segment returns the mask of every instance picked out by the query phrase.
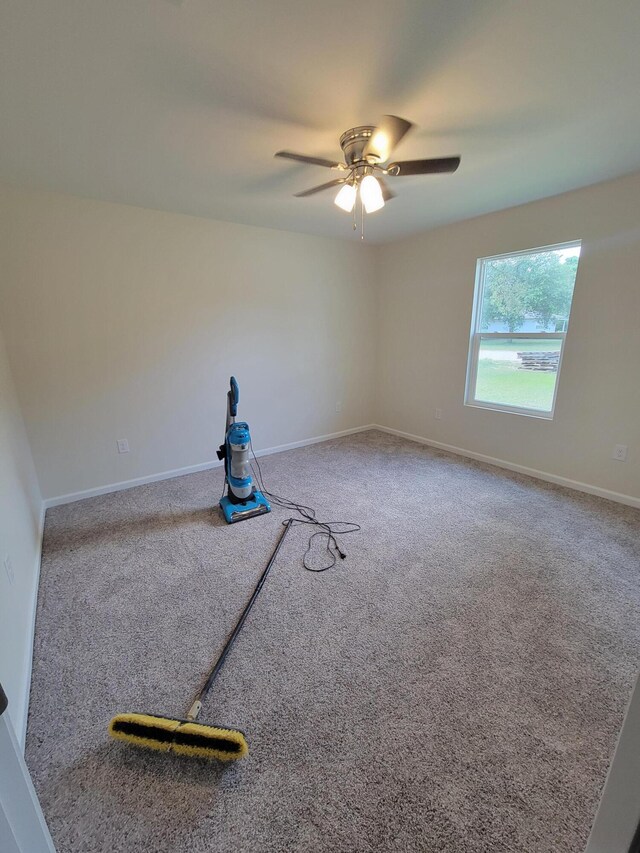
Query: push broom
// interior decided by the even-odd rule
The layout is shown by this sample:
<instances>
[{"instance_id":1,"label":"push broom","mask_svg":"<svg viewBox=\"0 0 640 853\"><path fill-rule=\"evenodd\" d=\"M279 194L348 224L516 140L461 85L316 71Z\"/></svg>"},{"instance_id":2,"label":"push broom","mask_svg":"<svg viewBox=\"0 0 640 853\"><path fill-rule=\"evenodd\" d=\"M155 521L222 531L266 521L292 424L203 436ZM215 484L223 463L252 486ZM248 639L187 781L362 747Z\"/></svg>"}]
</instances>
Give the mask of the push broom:
<instances>
[{"instance_id":1,"label":"push broom","mask_svg":"<svg viewBox=\"0 0 640 853\"><path fill-rule=\"evenodd\" d=\"M203 686L192 703L184 719L137 713L126 713L115 716L109 724L109 732L115 739L164 752L171 752L183 755L228 761L243 758L248 754L248 746L244 733L240 730L214 726L196 722L203 704L224 662L263 586L293 521L289 519L251 596L217 660L210 671Z\"/></svg>"}]
</instances>

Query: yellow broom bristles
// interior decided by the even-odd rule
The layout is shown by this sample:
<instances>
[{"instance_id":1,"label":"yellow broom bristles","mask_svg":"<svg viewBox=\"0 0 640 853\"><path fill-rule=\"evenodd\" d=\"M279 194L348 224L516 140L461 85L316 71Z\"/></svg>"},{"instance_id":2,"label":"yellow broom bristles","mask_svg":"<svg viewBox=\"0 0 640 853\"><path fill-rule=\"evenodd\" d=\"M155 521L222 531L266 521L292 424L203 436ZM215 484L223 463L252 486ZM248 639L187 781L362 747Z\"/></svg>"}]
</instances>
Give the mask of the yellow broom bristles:
<instances>
[{"instance_id":1,"label":"yellow broom bristles","mask_svg":"<svg viewBox=\"0 0 640 853\"><path fill-rule=\"evenodd\" d=\"M212 758L222 761L238 760L248 755L248 747L244 734L238 730L217 727L190 721L136 713L117 714L109 723L109 733L113 738L139 746L165 752L171 752L192 757Z\"/></svg>"}]
</instances>

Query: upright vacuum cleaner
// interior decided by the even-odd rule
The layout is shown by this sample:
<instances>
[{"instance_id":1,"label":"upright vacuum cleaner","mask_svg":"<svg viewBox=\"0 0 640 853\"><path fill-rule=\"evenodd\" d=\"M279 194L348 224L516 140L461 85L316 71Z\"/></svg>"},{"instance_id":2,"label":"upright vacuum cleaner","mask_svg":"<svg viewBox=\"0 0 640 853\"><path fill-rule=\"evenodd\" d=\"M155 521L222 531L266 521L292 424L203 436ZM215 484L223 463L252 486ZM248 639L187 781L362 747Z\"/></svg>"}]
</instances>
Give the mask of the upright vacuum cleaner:
<instances>
[{"instance_id":1,"label":"upright vacuum cleaner","mask_svg":"<svg viewBox=\"0 0 640 853\"><path fill-rule=\"evenodd\" d=\"M219 503L226 521L232 523L269 512L271 507L264 495L253 487L250 456L251 450L251 438L248 423L235 421L239 399L239 386L234 376L230 377L230 389L227 395L227 411L225 431L225 441L217 452L218 459L224 460L226 492Z\"/></svg>"}]
</instances>

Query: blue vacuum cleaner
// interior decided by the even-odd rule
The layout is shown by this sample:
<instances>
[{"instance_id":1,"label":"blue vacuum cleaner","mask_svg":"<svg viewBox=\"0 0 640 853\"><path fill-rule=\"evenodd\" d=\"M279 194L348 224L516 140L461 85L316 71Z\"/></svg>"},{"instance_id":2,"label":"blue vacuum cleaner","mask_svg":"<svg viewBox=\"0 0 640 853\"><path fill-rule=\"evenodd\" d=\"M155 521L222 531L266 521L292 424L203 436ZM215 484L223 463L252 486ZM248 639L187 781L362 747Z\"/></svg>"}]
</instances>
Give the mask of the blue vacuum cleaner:
<instances>
[{"instance_id":1,"label":"blue vacuum cleaner","mask_svg":"<svg viewBox=\"0 0 640 853\"><path fill-rule=\"evenodd\" d=\"M226 522L232 523L270 512L272 508L264 495L253 487L250 458L251 448L251 440L249 426L246 422L235 422L239 398L239 386L234 376L230 377L230 389L227 395L227 410L225 434L225 442L217 452L218 459L224 460L225 469L226 493L219 502Z\"/></svg>"}]
</instances>

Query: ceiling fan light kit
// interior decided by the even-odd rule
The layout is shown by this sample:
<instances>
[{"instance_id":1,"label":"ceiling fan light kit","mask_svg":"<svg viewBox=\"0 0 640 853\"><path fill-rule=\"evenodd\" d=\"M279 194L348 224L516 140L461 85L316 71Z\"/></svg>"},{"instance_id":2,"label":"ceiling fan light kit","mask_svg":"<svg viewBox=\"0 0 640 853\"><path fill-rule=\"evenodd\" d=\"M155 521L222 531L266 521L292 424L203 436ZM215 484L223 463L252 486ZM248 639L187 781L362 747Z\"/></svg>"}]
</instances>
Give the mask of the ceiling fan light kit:
<instances>
[{"instance_id":1,"label":"ceiling fan light kit","mask_svg":"<svg viewBox=\"0 0 640 853\"><path fill-rule=\"evenodd\" d=\"M361 204L361 235L364 239L364 222L362 210L369 214L381 209L394 194L387 186L383 178L452 172L456 171L460 163L460 156L388 163L394 149L413 126L411 122L393 115L386 115L379 126L361 126L349 129L339 137L345 163L280 150L275 156L329 168L349 174L295 194L298 197L307 197L323 190L341 186L333 202L348 214L354 211L354 229L356 228L354 207L359 193Z\"/></svg>"},{"instance_id":2,"label":"ceiling fan light kit","mask_svg":"<svg viewBox=\"0 0 640 853\"><path fill-rule=\"evenodd\" d=\"M368 174L363 177L360 184L360 194L365 210L368 214L372 213L383 207L385 203L380 185L378 181L374 175Z\"/></svg>"},{"instance_id":3,"label":"ceiling fan light kit","mask_svg":"<svg viewBox=\"0 0 640 853\"><path fill-rule=\"evenodd\" d=\"M355 204L357 194L357 190L355 184L346 182L338 192L335 198L334 203L343 210L348 213L351 213Z\"/></svg>"}]
</instances>

